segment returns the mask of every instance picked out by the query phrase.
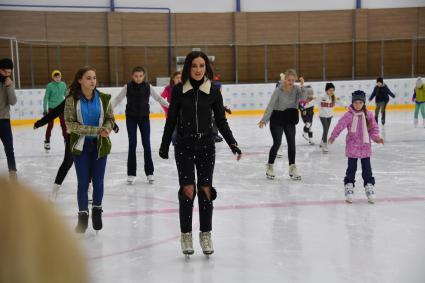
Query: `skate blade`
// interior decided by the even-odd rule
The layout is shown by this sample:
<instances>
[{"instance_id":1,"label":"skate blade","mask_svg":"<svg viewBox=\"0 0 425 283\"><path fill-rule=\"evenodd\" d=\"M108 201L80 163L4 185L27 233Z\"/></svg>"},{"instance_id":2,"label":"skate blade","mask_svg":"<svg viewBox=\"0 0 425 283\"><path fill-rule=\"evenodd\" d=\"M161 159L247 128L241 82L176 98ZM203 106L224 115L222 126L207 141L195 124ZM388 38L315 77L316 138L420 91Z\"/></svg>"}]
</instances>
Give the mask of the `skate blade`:
<instances>
[{"instance_id":1,"label":"skate blade","mask_svg":"<svg viewBox=\"0 0 425 283\"><path fill-rule=\"evenodd\" d=\"M353 202L353 200L346 200L345 199L346 203L352 204Z\"/></svg>"},{"instance_id":2,"label":"skate blade","mask_svg":"<svg viewBox=\"0 0 425 283\"><path fill-rule=\"evenodd\" d=\"M152 180L147 182L150 184L153 184L155 182Z\"/></svg>"},{"instance_id":3,"label":"skate blade","mask_svg":"<svg viewBox=\"0 0 425 283\"><path fill-rule=\"evenodd\" d=\"M184 255L186 255L188 258L189 256L194 254L194 250L190 250L188 251L182 251Z\"/></svg>"},{"instance_id":4,"label":"skate blade","mask_svg":"<svg viewBox=\"0 0 425 283\"><path fill-rule=\"evenodd\" d=\"M275 176L268 175L266 174L267 179L274 180L275 178Z\"/></svg>"},{"instance_id":5,"label":"skate blade","mask_svg":"<svg viewBox=\"0 0 425 283\"><path fill-rule=\"evenodd\" d=\"M301 177L299 176L290 176L291 180L298 181L302 180L301 179Z\"/></svg>"},{"instance_id":6,"label":"skate blade","mask_svg":"<svg viewBox=\"0 0 425 283\"><path fill-rule=\"evenodd\" d=\"M373 204L375 204L375 201L374 200L370 200L369 198L368 203Z\"/></svg>"},{"instance_id":7,"label":"skate blade","mask_svg":"<svg viewBox=\"0 0 425 283\"><path fill-rule=\"evenodd\" d=\"M203 251L204 255L208 257L214 253L214 251Z\"/></svg>"}]
</instances>

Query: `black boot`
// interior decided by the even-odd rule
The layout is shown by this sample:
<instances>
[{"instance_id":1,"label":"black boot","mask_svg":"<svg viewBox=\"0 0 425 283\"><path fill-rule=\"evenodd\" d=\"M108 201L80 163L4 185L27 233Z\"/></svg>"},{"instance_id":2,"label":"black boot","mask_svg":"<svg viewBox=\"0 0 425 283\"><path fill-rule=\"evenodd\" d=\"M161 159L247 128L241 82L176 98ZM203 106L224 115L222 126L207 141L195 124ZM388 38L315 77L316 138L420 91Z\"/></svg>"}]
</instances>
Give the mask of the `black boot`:
<instances>
[{"instance_id":1,"label":"black boot","mask_svg":"<svg viewBox=\"0 0 425 283\"><path fill-rule=\"evenodd\" d=\"M195 189L193 199L191 199L187 196L184 193L182 188L181 187L178 193L179 205L180 226L182 234L183 233L187 233L192 231L192 222L193 208L193 204L196 193Z\"/></svg>"},{"instance_id":2,"label":"black boot","mask_svg":"<svg viewBox=\"0 0 425 283\"><path fill-rule=\"evenodd\" d=\"M200 227L200 231L205 232L211 231L212 229L212 224L213 204L213 200L215 200L217 195L215 189L211 187L211 199L208 199L203 189L199 188L198 189L198 201L199 209Z\"/></svg>"},{"instance_id":3,"label":"black boot","mask_svg":"<svg viewBox=\"0 0 425 283\"><path fill-rule=\"evenodd\" d=\"M85 233L86 229L87 229L88 225L89 212L87 211L82 211L78 212L78 222L76 227L75 228L76 233L80 233L81 234Z\"/></svg>"},{"instance_id":4,"label":"black boot","mask_svg":"<svg viewBox=\"0 0 425 283\"><path fill-rule=\"evenodd\" d=\"M102 219L102 213L103 211L101 206L93 206L92 211L92 225L94 230L100 230L103 228Z\"/></svg>"}]
</instances>

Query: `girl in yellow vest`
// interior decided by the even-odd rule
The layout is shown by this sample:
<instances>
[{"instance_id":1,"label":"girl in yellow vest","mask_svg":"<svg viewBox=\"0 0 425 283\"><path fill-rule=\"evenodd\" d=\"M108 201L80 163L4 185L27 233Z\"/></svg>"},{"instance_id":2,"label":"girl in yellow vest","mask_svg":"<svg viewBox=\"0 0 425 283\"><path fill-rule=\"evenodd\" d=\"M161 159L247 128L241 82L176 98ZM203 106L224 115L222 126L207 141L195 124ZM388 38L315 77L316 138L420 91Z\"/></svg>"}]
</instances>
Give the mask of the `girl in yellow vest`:
<instances>
[{"instance_id":1,"label":"girl in yellow vest","mask_svg":"<svg viewBox=\"0 0 425 283\"><path fill-rule=\"evenodd\" d=\"M411 100L415 102L414 123L414 124L416 128L418 124L418 120L419 112L421 112L422 117L423 121L423 125L425 128L425 85L423 82L421 77L419 77L416 82L416 86L414 92L413 98Z\"/></svg>"}]
</instances>

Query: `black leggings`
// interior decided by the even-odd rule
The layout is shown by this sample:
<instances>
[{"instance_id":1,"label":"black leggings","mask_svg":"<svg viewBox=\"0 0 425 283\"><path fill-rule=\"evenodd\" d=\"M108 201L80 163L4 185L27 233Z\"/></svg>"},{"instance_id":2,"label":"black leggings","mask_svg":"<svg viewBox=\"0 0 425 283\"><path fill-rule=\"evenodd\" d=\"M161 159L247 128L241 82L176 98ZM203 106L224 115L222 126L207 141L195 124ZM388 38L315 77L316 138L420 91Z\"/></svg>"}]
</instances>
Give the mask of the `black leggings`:
<instances>
[{"instance_id":1,"label":"black leggings","mask_svg":"<svg viewBox=\"0 0 425 283\"><path fill-rule=\"evenodd\" d=\"M57 173L57 175L55 179L55 184L62 185L63 182L68 172L72 166L73 164L73 159L70 147L70 141L69 134L68 136L65 140L65 152L63 161Z\"/></svg>"},{"instance_id":2,"label":"black leggings","mask_svg":"<svg viewBox=\"0 0 425 283\"><path fill-rule=\"evenodd\" d=\"M320 117L320 120L322 124L323 128L322 142L325 143L327 143L328 136L328 132L331 124L332 117L324 118L326 117Z\"/></svg>"},{"instance_id":3,"label":"black leggings","mask_svg":"<svg viewBox=\"0 0 425 283\"><path fill-rule=\"evenodd\" d=\"M296 148L295 142L296 128L296 124L287 124L283 126L270 122L270 129L272 136L273 140L273 144L270 150L268 164L274 164L278 150L281 144L283 132L285 134L288 147L288 157L289 165L295 164Z\"/></svg>"},{"instance_id":4,"label":"black leggings","mask_svg":"<svg viewBox=\"0 0 425 283\"><path fill-rule=\"evenodd\" d=\"M178 139L175 146L175 158L178 172L180 188L178 193L179 203L180 228L182 233L187 233L192 231L192 226L193 204L196 193L198 193L199 216L200 224L200 231L207 232L212 230L213 201L216 197L216 190L212 187L212 183L215 160L215 144L213 138L206 138L199 140L191 139ZM195 189L194 195L192 199L187 196L183 191L183 187L189 185L194 185L198 190ZM209 199L201 187L211 187L211 196ZM197 181L195 178L195 167L196 169Z\"/></svg>"}]
</instances>

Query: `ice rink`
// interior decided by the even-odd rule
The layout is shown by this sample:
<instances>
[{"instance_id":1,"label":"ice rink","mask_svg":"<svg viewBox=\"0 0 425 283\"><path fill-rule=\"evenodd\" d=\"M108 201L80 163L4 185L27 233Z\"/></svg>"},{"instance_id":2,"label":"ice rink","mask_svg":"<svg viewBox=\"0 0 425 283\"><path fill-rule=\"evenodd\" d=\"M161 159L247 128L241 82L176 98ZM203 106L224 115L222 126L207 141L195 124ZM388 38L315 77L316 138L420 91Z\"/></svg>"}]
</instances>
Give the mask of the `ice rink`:
<instances>
[{"instance_id":1,"label":"ice rink","mask_svg":"<svg viewBox=\"0 0 425 283\"><path fill-rule=\"evenodd\" d=\"M195 254L188 260L181 254L177 196L178 182L174 159L163 160L157 155L165 120L151 120L151 139L155 171L155 183L149 186L143 171L143 154L139 135L138 154L138 178L133 186L126 185L127 135L124 121L119 121L120 132L112 135L113 149L108 158L103 206L104 212L104 229L96 236L90 225L85 236L80 241L88 257L92 282L182 282L186 283L239 282L394 282L425 283L425 131L420 120L420 127L413 128L413 114L409 112L387 112L387 126L381 130L386 145L373 145L372 167L376 182L376 204L367 204L362 184L360 164L358 172L353 205L345 203L343 184L347 160L344 154L345 132L340 136L327 154L323 154L318 147L322 130L316 113L313 124L315 146L308 145L301 135L302 121L297 127L297 166L303 181L291 181L288 176L288 164L286 154L275 162L276 180L268 180L265 176L265 166L272 141L269 129L258 129L257 123L261 117L229 117L229 123L244 155L238 163L225 143L217 144L217 155L214 179L214 185L218 191L213 220L213 238L215 253L209 258L204 256L199 245L197 201L194 210L194 240ZM45 153L43 147L45 128L34 130L30 127L17 127L13 128L16 159L20 180L29 183L45 198L50 191L58 168L63 158L64 147L58 124L53 131L51 153ZM64 182L56 205L63 214L63 218L73 230L77 220L76 175L73 167ZM0 173L6 173L6 162L4 152L0 144ZM332 130L340 114L332 120ZM172 146L169 157L173 157Z\"/></svg>"}]
</instances>

